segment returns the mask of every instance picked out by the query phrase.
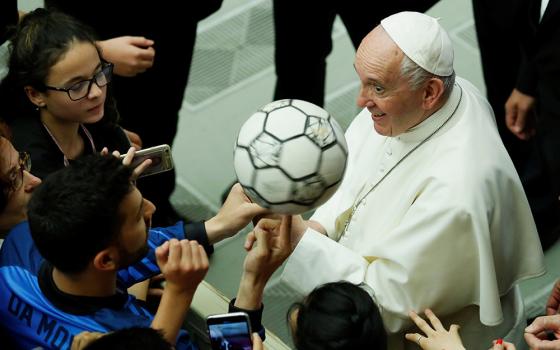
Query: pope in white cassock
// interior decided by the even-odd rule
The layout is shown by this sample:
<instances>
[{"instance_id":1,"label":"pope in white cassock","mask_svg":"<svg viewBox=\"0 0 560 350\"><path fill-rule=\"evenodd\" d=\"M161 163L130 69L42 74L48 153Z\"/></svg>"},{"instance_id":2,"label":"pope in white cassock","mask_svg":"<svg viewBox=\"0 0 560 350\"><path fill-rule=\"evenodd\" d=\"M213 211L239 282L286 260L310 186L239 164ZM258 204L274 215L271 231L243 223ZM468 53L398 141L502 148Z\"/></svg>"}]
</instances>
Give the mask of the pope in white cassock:
<instances>
[{"instance_id":1,"label":"pope in white cassock","mask_svg":"<svg viewBox=\"0 0 560 350\"><path fill-rule=\"evenodd\" d=\"M461 333L466 349L485 349L491 347L491 340L502 336L522 347L525 319L517 282L545 273L542 252L532 216L518 176L498 134L491 108L475 87L464 79L454 77L452 43L436 19L420 13L402 12L387 18L364 38L357 52L354 65L361 82L358 104L365 109L353 120L346 133L349 150L348 168L342 184L334 196L316 211L309 222L295 216L292 227L292 244L294 249L281 278L304 295L323 283L341 280L367 284L372 288L389 336L389 350L416 346L405 340L404 333L412 324L408 316L409 310L421 311L430 307L447 325L454 323L461 325Z\"/></svg>"}]
</instances>

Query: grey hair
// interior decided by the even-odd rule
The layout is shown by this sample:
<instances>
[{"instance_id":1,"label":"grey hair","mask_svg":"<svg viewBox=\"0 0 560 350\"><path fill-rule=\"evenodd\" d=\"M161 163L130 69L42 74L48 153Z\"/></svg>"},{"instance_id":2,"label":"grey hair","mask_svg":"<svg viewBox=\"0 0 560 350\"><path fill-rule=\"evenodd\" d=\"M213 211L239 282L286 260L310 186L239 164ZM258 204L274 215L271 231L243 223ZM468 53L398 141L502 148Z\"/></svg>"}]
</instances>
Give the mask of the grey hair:
<instances>
[{"instance_id":1,"label":"grey hair","mask_svg":"<svg viewBox=\"0 0 560 350\"><path fill-rule=\"evenodd\" d=\"M432 78L436 78L442 81L444 90L442 95L445 101L450 94L452 89L455 82L455 72L448 76L439 76L431 73L427 71L418 65L413 61L406 55L403 55L400 68L401 72L401 76L408 79L410 88L414 91L420 88L427 81Z\"/></svg>"}]
</instances>

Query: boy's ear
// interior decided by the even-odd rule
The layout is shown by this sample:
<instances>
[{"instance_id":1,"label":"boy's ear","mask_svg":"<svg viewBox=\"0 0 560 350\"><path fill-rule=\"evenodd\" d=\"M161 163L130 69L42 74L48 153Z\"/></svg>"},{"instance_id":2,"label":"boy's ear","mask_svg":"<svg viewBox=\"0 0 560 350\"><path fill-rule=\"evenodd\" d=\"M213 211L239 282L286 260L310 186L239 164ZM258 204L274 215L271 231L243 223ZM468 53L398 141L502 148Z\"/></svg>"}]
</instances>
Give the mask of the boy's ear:
<instances>
[{"instance_id":1,"label":"boy's ear","mask_svg":"<svg viewBox=\"0 0 560 350\"><path fill-rule=\"evenodd\" d=\"M93 259L93 265L97 270L106 271L118 270L118 254L117 250L113 247L109 247L97 253Z\"/></svg>"}]
</instances>

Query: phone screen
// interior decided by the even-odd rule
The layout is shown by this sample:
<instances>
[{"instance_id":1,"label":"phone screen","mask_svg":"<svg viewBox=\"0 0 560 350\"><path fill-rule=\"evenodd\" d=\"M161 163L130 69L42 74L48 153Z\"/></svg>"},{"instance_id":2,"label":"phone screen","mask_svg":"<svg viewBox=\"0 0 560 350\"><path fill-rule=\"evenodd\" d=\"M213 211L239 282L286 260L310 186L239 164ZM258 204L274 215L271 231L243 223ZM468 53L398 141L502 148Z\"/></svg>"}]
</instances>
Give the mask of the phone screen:
<instances>
[{"instance_id":1,"label":"phone screen","mask_svg":"<svg viewBox=\"0 0 560 350\"><path fill-rule=\"evenodd\" d=\"M208 330L212 349L217 350L251 350L252 348L251 336L249 330L247 319L243 317L223 317L210 320L208 320Z\"/></svg>"}]
</instances>

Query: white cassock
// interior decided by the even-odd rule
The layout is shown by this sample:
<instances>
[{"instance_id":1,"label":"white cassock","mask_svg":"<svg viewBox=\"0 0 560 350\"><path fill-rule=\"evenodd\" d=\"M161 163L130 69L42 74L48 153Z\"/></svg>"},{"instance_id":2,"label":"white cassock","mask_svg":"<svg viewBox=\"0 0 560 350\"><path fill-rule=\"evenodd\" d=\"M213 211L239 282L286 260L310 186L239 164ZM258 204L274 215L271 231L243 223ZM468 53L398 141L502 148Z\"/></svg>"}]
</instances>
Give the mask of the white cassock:
<instances>
[{"instance_id":1,"label":"white cassock","mask_svg":"<svg viewBox=\"0 0 560 350\"><path fill-rule=\"evenodd\" d=\"M288 261L281 279L303 294L326 282L346 280L356 283L366 282L373 290L389 335L389 349L418 348L404 339L404 332L413 325L407 314L410 309L420 312L429 307L440 317L446 326L456 322L461 325L461 335L467 349L486 349L491 347L491 340L508 336L511 341L521 345L524 322L523 308L516 283L545 273L542 250L528 203L518 176L498 134L491 108L475 87L458 77L453 91L443 107L419 125L396 137L384 137L375 132L370 114L366 109L356 117L346 133L349 151L347 172L341 186L332 198L317 210L312 219L322 224L328 232L328 237L309 228ZM364 196L344 232L351 206Z\"/></svg>"}]
</instances>

